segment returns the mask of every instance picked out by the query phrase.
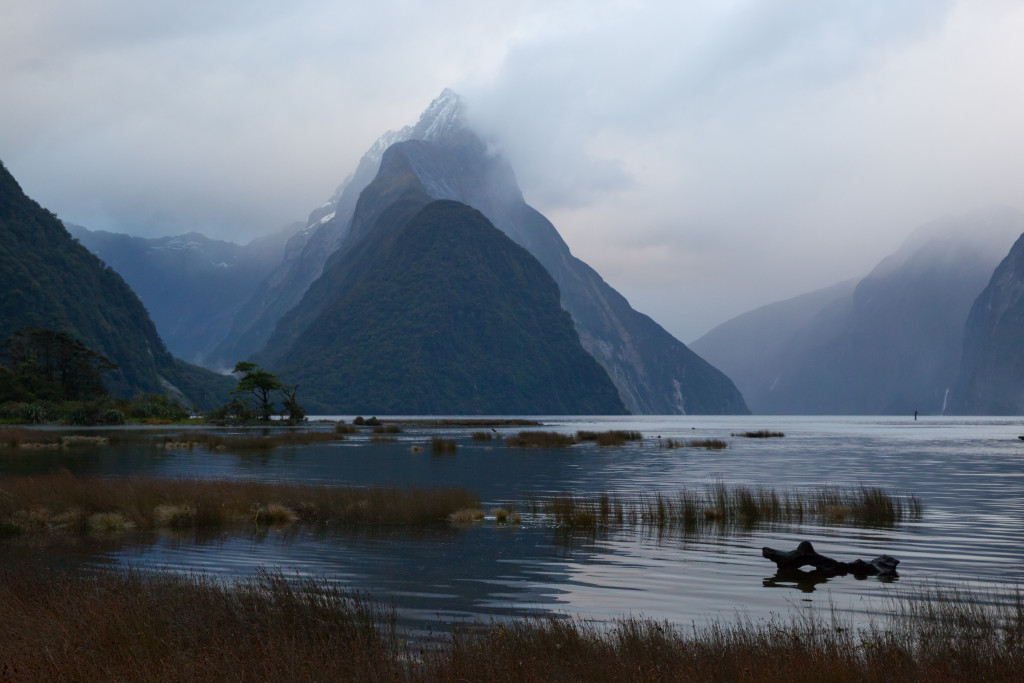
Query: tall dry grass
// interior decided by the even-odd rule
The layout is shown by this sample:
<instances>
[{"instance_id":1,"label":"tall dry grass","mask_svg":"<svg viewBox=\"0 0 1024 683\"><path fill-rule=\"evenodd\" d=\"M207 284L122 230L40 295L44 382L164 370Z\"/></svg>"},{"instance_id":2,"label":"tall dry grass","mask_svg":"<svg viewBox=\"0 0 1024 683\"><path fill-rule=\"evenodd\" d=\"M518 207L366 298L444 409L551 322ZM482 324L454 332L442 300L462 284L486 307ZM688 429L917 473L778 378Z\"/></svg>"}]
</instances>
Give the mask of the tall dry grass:
<instances>
[{"instance_id":1,"label":"tall dry grass","mask_svg":"<svg viewBox=\"0 0 1024 683\"><path fill-rule=\"evenodd\" d=\"M272 571L226 585L198 576L152 575L126 571L88 576L7 571L0 574L0 676L5 680L103 680L164 681L201 680L608 681L675 680L753 681L902 681L1019 680L1024 660L1024 611L1019 595L1004 601L968 593L931 592L894 599L891 608L868 626L855 628L832 613L810 612L761 620L738 617L734 621L687 627L636 617L624 618L605 626L573 619L512 620L472 626L438 637L429 647L401 639L393 612L322 580L290 580Z\"/></svg>"},{"instance_id":2,"label":"tall dry grass","mask_svg":"<svg viewBox=\"0 0 1024 683\"><path fill-rule=\"evenodd\" d=\"M480 506L477 497L465 490L452 488L369 488L335 487L242 480L127 478L108 479L75 477L67 473L35 477L0 477L0 536L36 533L86 533L100 529L152 529L166 527L185 529L210 529L248 524L265 525L292 523L362 525L430 524L445 521L455 510Z\"/></svg>"},{"instance_id":3,"label":"tall dry grass","mask_svg":"<svg viewBox=\"0 0 1024 683\"><path fill-rule=\"evenodd\" d=\"M715 482L707 484L701 489L681 489L673 493L659 493L630 496L607 494L580 497L570 494L550 497L533 503L532 511L549 516L556 525L572 530L589 531L622 526L653 528L694 533L711 528L726 529L732 527L750 528L762 524L798 524L802 523L837 524L872 527L890 527L901 522L920 519L923 504L914 496L900 496L876 487L865 486L850 488L831 487L808 490L780 490Z\"/></svg>"}]
</instances>

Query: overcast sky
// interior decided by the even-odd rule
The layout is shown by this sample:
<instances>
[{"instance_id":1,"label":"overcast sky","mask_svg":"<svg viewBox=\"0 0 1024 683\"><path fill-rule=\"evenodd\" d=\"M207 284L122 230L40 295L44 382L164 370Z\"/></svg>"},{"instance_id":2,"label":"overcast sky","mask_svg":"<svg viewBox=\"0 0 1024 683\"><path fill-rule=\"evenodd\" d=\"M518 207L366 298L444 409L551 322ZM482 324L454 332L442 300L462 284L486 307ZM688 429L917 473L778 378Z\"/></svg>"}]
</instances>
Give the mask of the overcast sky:
<instances>
[{"instance_id":1,"label":"overcast sky","mask_svg":"<svg viewBox=\"0 0 1024 683\"><path fill-rule=\"evenodd\" d=\"M994 203L1024 208L1024 3L1001 0L717 0L713 2L382 0L376 2L216 0L0 0L0 158L32 197L70 223L148 236L196 231L241 242L301 219L328 198L380 133L411 123L445 86L466 96L474 122L510 157L527 200L551 219L572 249L633 303L687 343L729 317L766 303L864 274L922 222Z\"/></svg>"}]
</instances>

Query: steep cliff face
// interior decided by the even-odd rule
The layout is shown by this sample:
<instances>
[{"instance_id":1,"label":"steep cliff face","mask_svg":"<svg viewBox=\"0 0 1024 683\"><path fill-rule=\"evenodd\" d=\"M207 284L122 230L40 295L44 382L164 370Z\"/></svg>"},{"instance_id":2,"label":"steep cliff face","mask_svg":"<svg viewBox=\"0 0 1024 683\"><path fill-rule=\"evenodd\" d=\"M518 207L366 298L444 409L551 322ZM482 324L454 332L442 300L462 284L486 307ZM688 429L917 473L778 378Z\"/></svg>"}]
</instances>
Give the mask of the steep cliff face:
<instances>
[{"instance_id":1,"label":"steep cliff face","mask_svg":"<svg viewBox=\"0 0 1024 683\"><path fill-rule=\"evenodd\" d=\"M286 319L309 318L300 333L290 336L286 346L275 347L282 337L273 338L265 361L301 387L304 402L314 411L326 413L443 414L612 414L625 412L614 386L599 365L581 347L570 318L560 307L557 286L538 261L492 226L481 213L455 201L433 201L411 188L377 215L368 229L343 256L330 260L313 296L308 295Z\"/></svg>"},{"instance_id":2,"label":"steep cliff face","mask_svg":"<svg viewBox=\"0 0 1024 683\"><path fill-rule=\"evenodd\" d=\"M937 415L947 409L948 392L956 381L964 324L972 303L984 286L997 262L1024 225L1021 213L1003 208L985 210L924 225L895 253L887 258L851 289L849 283L774 305L725 324L693 345L737 381L755 412L773 414L906 414L918 411ZM723 332L734 335L730 341L723 340Z\"/></svg>"},{"instance_id":3,"label":"steep cliff face","mask_svg":"<svg viewBox=\"0 0 1024 683\"><path fill-rule=\"evenodd\" d=\"M1024 414L1024 235L1022 235L996 269L986 287L974 302L966 323L960 371L956 389L948 411L953 414L1018 415Z\"/></svg>"},{"instance_id":4,"label":"steep cliff face","mask_svg":"<svg viewBox=\"0 0 1024 683\"><path fill-rule=\"evenodd\" d=\"M174 358L168 353L143 305L121 277L73 239L56 217L26 196L6 168L0 165L0 292L0 341L5 340L22 327L48 328L67 333L113 361L120 367L104 376L104 382L113 395L128 397L140 392L165 393L192 406L210 407L226 399L231 386L228 380Z\"/></svg>"}]
</instances>

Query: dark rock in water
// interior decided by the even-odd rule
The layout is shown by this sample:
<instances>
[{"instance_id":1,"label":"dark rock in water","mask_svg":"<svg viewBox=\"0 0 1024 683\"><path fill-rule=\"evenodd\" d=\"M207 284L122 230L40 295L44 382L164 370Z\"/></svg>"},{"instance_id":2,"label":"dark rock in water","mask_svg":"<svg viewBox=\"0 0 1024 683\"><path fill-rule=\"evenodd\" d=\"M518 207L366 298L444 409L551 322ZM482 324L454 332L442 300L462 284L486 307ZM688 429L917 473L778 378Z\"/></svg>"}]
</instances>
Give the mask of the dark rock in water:
<instances>
[{"instance_id":1,"label":"dark rock in water","mask_svg":"<svg viewBox=\"0 0 1024 683\"><path fill-rule=\"evenodd\" d=\"M375 200L397 187L390 182L369 188L361 201L365 210L377 217L351 248L333 260L297 308L284 319L263 360L276 371L302 387L303 404L312 412L342 414L362 411L389 414L621 414L625 410L607 374L581 346L569 315L559 307L558 287L537 260L495 228L480 212L454 201L432 201L411 187L399 193L400 198L372 212ZM299 334L284 335L293 323Z\"/></svg>"},{"instance_id":2,"label":"dark rock in water","mask_svg":"<svg viewBox=\"0 0 1024 683\"><path fill-rule=\"evenodd\" d=\"M785 552L766 547L762 548L762 556L776 563L779 571L794 571L806 566L812 566L817 574L828 577L841 576L851 574L858 578L869 576L877 576L883 579L898 578L896 567L900 561L888 555L882 555L869 561L858 559L851 562L843 562L818 554L809 541L802 541L795 550Z\"/></svg>"}]
</instances>

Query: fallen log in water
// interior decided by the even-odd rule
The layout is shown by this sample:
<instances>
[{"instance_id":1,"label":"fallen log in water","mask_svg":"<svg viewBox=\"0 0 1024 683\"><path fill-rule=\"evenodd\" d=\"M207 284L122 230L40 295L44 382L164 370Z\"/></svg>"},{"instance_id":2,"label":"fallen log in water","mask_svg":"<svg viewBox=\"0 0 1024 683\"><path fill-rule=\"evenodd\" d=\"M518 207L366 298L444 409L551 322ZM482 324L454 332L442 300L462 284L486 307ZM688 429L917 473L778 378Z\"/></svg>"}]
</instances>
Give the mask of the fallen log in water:
<instances>
[{"instance_id":1,"label":"fallen log in water","mask_svg":"<svg viewBox=\"0 0 1024 683\"><path fill-rule=\"evenodd\" d=\"M899 560L887 555L882 555L869 561L858 559L848 563L824 556L816 552L809 541L802 541L794 551L785 552L766 547L762 547L762 556L776 563L779 570L798 570L806 566L813 566L816 573L827 577L842 576L852 574L856 577L877 576L881 578L898 578L896 570Z\"/></svg>"}]
</instances>

